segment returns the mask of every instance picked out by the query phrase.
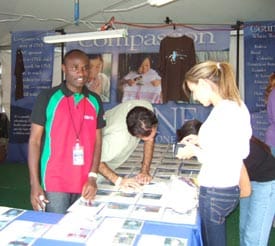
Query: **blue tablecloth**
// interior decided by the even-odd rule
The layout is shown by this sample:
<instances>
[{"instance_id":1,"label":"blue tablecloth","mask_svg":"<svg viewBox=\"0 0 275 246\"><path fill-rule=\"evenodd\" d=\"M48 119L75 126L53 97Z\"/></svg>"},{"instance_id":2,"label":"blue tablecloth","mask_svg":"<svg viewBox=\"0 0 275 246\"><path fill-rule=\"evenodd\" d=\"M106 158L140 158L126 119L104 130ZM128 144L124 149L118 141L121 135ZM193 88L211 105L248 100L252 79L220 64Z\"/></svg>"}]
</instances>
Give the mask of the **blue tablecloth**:
<instances>
[{"instance_id":1,"label":"blue tablecloth","mask_svg":"<svg viewBox=\"0 0 275 246\"><path fill-rule=\"evenodd\" d=\"M169 223L154 221L149 221L145 220L142 228L139 234L135 240L134 245L139 245L139 241L142 235L157 235L166 237L177 238L184 238L188 240L188 246L202 246L202 240L200 224L200 220L199 215L195 225L181 224ZM57 223L62 219L64 215L60 214L50 213L31 211L26 211L14 220L24 220L28 221L45 223L53 225ZM38 238L33 245L42 246L50 246L54 245L61 246L66 246L70 245L74 246L82 246L86 244L76 242L62 241L43 238Z\"/></svg>"}]
</instances>

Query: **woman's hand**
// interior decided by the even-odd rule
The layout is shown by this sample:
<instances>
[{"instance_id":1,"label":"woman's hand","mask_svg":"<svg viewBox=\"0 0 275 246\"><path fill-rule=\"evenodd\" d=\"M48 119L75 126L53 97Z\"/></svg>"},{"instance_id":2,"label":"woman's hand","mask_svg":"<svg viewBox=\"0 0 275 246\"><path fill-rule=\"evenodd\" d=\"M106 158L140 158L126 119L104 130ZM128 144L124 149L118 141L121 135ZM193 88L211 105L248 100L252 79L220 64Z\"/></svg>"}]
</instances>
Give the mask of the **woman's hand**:
<instances>
[{"instance_id":1,"label":"woman's hand","mask_svg":"<svg viewBox=\"0 0 275 246\"><path fill-rule=\"evenodd\" d=\"M190 143L188 144L184 146L186 147L180 147L178 150L176 157L179 159L191 159L194 155L195 157L194 149L196 146Z\"/></svg>"},{"instance_id":2,"label":"woman's hand","mask_svg":"<svg viewBox=\"0 0 275 246\"><path fill-rule=\"evenodd\" d=\"M187 145L191 143L191 144L199 146L199 144L198 135L192 134L189 135L183 138L180 142L181 143Z\"/></svg>"},{"instance_id":3,"label":"woman's hand","mask_svg":"<svg viewBox=\"0 0 275 246\"><path fill-rule=\"evenodd\" d=\"M198 147L199 149L199 141L198 136L194 134L191 134L183 138L180 142L180 143L186 145L183 147L179 148L178 152L176 156L177 158L182 159L189 159L195 156L195 151Z\"/></svg>"}]
</instances>

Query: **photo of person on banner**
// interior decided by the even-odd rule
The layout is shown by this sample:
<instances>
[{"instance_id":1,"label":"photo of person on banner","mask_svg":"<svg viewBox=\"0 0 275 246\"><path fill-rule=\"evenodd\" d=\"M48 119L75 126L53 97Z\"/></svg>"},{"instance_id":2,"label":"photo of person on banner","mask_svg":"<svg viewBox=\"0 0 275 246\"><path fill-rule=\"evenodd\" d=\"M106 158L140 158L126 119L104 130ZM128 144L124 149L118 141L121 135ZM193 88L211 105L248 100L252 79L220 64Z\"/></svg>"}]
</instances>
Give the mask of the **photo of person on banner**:
<instances>
[{"instance_id":1,"label":"photo of person on banner","mask_svg":"<svg viewBox=\"0 0 275 246\"><path fill-rule=\"evenodd\" d=\"M89 81L86 85L88 89L98 94L103 102L109 102L110 100L110 69L107 68L110 67L111 61L111 54L90 54L89 57ZM108 75L106 74L108 71Z\"/></svg>"},{"instance_id":2,"label":"photo of person on banner","mask_svg":"<svg viewBox=\"0 0 275 246\"><path fill-rule=\"evenodd\" d=\"M156 55L152 55L147 53L142 53L138 54L124 54L119 57L119 71L122 78L119 83L119 91L121 94L121 103L129 100L140 99L146 100L152 103L157 104L162 103L161 88L161 78L157 71L153 67L153 63L155 65ZM123 74L128 73L125 75Z\"/></svg>"}]
</instances>

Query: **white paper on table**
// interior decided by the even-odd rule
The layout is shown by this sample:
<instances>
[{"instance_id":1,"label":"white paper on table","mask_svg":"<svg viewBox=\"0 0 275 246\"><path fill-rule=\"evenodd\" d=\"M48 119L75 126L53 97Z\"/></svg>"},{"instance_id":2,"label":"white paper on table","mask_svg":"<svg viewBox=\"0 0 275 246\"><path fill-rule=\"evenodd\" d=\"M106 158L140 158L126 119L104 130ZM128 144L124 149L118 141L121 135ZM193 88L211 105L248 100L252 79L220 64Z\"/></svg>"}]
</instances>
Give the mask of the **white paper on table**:
<instances>
[{"instance_id":1,"label":"white paper on table","mask_svg":"<svg viewBox=\"0 0 275 246\"><path fill-rule=\"evenodd\" d=\"M3 218L4 218L4 217L13 219L19 216L20 215L24 212L26 211L22 209L12 208L6 207L2 207L2 211L0 211L1 212L0 217Z\"/></svg>"},{"instance_id":2,"label":"white paper on table","mask_svg":"<svg viewBox=\"0 0 275 246\"><path fill-rule=\"evenodd\" d=\"M120 190L116 192L113 192L111 196L109 198L108 202L126 203L130 204L134 204L139 199L140 193L135 192L131 189L123 189L125 190Z\"/></svg>"},{"instance_id":3,"label":"white paper on table","mask_svg":"<svg viewBox=\"0 0 275 246\"><path fill-rule=\"evenodd\" d=\"M99 213L99 212L105 205L105 203L100 201L87 201L81 197L70 206L67 211L77 213L85 217L92 219L95 215Z\"/></svg>"},{"instance_id":4,"label":"white paper on table","mask_svg":"<svg viewBox=\"0 0 275 246\"><path fill-rule=\"evenodd\" d=\"M113 193L117 191L106 189L98 189L96 194L95 199L97 201L106 201L108 202L113 194Z\"/></svg>"},{"instance_id":5,"label":"white paper on table","mask_svg":"<svg viewBox=\"0 0 275 246\"><path fill-rule=\"evenodd\" d=\"M4 227L8 225L8 223L14 218L9 218L6 216L2 216L2 212L3 213L10 209L9 207L0 206L0 230L4 228Z\"/></svg>"},{"instance_id":6,"label":"white paper on table","mask_svg":"<svg viewBox=\"0 0 275 246\"><path fill-rule=\"evenodd\" d=\"M19 220L15 220L7 226L4 230L0 231L0 239L1 245L31 245L38 238L48 230L53 225L37 222Z\"/></svg>"},{"instance_id":7,"label":"white paper on table","mask_svg":"<svg viewBox=\"0 0 275 246\"><path fill-rule=\"evenodd\" d=\"M10 207L0 206L0 215L6 211L10 209Z\"/></svg>"},{"instance_id":8,"label":"white paper on table","mask_svg":"<svg viewBox=\"0 0 275 246\"><path fill-rule=\"evenodd\" d=\"M144 185L142 188L142 192L146 193L150 193L163 194L168 191L168 187L166 182L154 182L154 180L153 180L148 184Z\"/></svg>"},{"instance_id":9,"label":"white paper on table","mask_svg":"<svg viewBox=\"0 0 275 246\"><path fill-rule=\"evenodd\" d=\"M135 204L135 205L130 215L129 214L129 218L142 219L146 218L146 220L154 220L159 221L161 220L164 208L162 206L154 205L139 204Z\"/></svg>"},{"instance_id":10,"label":"white paper on table","mask_svg":"<svg viewBox=\"0 0 275 246\"><path fill-rule=\"evenodd\" d=\"M128 217L133 209L133 204L124 203L112 202L108 202L110 203L106 203L105 207L100 211L99 216L103 216L101 217L108 216L120 217L124 218Z\"/></svg>"},{"instance_id":11,"label":"white paper on table","mask_svg":"<svg viewBox=\"0 0 275 246\"><path fill-rule=\"evenodd\" d=\"M163 194L153 193L145 193L143 192L140 197L138 201L138 204L148 205L163 206L165 205L165 202Z\"/></svg>"},{"instance_id":12,"label":"white paper on table","mask_svg":"<svg viewBox=\"0 0 275 246\"><path fill-rule=\"evenodd\" d=\"M153 176L158 177L169 176L169 177L173 175L177 175L178 173L178 169L170 168L169 169L159 166L155 171L155 175Z\"/></svg>"},{"instance_id":13,"label":"white paper on table","mask_svg":"<svg viewBox=\"0 0 275 246\"><path fill-rule=\"evenodd\" d=\"M173 246L187 246L188 244L188 239L184 238L170 237L160 236L156 235L142 234L137 244L137 246L143 246L154 245Z\"/></svg>"},{"instance_id":14,"label":"white paper on table","mask_svg":"<svg viewBox=\"0 0 275 246\"><path fill-rule=\"evenodd\" d=\"M82 243L86 242L93 232L98 226L101 222L102 220L101 218L88 219L88 218L77 213L71 212L65 215L58 223L52 226L50 230L46 233L44 234L43 238L45 238L63 241L79 242Z\"/></svg>"},{"instance_id":15,"label":"white paper on table","mask_svg":"<svg viewBox=\"0 0 275 246\"><path fill-rule=\"evenodd\" d=\"M21 209L6 207L0 207L0 230L1 230L14 220L16 218L24 212L26 210Z\"/></svg>"},{"instance_id":16,"label":"white paper on table","mask_svg":"<svg viewBox=\"0 0 275 246\"><path fill-rule=\"evenodd\" d=\"M197 210L196 208L186 213L179 213L174 210L170 208L166 208L163 213L162 220L163 222L176 223L181 224L196 225L197 217Z\"/></svg>"},{"instance_id":17,"label":"white paper on table","mask_svg":"<svg viewBox=\"0 0 275 246\"><path fill-rule=\"evenodd\" d=\"M171 177L171 182L168 184L169 190L165 195L166 203L166 207L173 208L176 212L181 213L185 213L189 211L198 206L198 188L195 186L196 185L186 178L174 176Z\"/></svg>"},{"instance_id":18,"label":"white paper on table","mask_svg":"<svg viewBox=\"0 0 275 246\"><path fill-rule=\"evenodd\" d=\"M117 191L118 188L113 184L109 182L105 179L102 180L102 181L98 183L98 190L106 190L113 191Z\"/></svg>"},{"instance_id":19,"label":"white paper on table","mask_svg":"<svg viewBox=\"0 0 275 246\"><path fill-rule=\"evenodd\" d=\"M139 234L140 231L143 225L143 221L139 221L135 220L120 218L114 218L106 217L99 227L94 233L88 240L85 245L92 245L90 246L99 245L129 245L127 246L133 245L134 242L137 234Z\"/></svg>"},{"instance_id":20,"label":"white paper on table","mask_svg":"<svg viewBox=\"0 0 275 246\"><path fill-rule=\"evenodd\" d=\"M139 196L139 190L137 191L131 188L128 188L124 189L111 189L113 190L107 189L98 189L95 197L95 201L104 202L113 202L132 203L130 204L135 203Z\"/></svg>"},{"instance_id":21,"label":"white paper on table","mask_svg":"<svg viewBox=\"0 0 275 246\"><path fill-rule=\"evenodd\" d=\"M165 199L165 193L168 192L168 187L167 182L154 182L154 179L153 181L148 184L147 184L142 187L141 194L137 202L137 204L149 205L160 206L165 207L166 202Z\"/></svg>"}]
</instances>

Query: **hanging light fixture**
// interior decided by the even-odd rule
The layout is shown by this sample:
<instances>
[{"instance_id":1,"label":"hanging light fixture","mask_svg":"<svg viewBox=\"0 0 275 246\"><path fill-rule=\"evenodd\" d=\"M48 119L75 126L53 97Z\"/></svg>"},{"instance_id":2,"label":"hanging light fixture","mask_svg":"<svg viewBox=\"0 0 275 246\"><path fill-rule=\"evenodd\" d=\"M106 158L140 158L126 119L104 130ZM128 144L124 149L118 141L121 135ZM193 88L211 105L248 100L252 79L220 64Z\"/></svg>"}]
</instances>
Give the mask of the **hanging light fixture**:
<instances>
[{"instance_id":1,"label":"hanging light fixture","mask_svg":"<svg viewBox=\"0 0 275 246\"><path fill-rule=\"evenodd\" d=\"M89 32L80 33L76 33L57 35L45 36L42 40L46 43L51 43L49 44L57 43L72 42L79 41L94 40L101 39L116 38L125 37L129 34L128 33L127 29L118 29L108 30L111 28L103 28L103 30L101 26L101 31ZM147 0L146 2L142 3L139 7L144 5L145 4L149 4L152 6L156 6L158 7L177 0ZM79 0L75 0L75 24L78 24L79 20ZM111 23L112 25L114 20L112 18L114 18L113 16L107 24ZM102 27L108 26L106 24Z\"/></svg>"},{"instance_id":2,"label":"hanging light fixture","mask_svg":"<svg viewBox=\"0 0 275 246\"><path fill-rule=\"evenodd\" d=\"M75 33L60 35L56 35L46 36L42 39L45 43L49 43L51 44L56 43L73 42L77 41L94 40L101 39L116 38L125 37L129 34L128 33L127 29L114 29L116 30L97 31L93 32Z\"/></svg>"}]
</instances>

